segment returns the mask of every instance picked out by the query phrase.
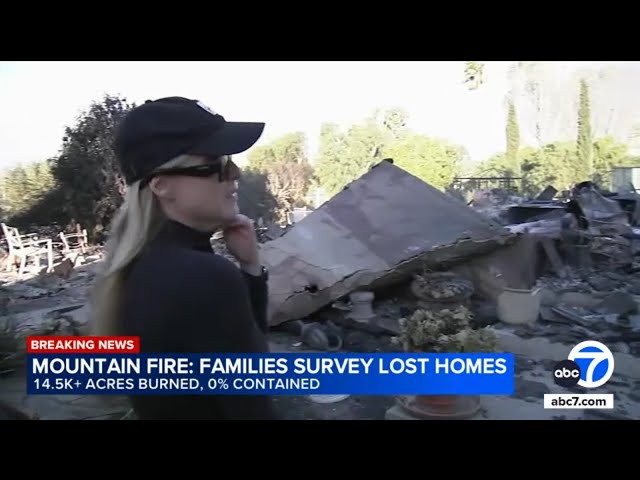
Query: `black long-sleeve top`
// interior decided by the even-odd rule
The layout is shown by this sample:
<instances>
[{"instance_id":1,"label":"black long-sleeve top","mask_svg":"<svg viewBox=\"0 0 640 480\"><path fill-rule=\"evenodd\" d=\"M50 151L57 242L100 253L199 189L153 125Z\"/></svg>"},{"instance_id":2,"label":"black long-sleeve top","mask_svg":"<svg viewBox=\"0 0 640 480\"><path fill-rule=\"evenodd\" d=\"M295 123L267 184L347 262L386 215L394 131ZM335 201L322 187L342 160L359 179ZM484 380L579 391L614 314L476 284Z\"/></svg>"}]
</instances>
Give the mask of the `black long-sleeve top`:
<instances>
[{"instance_id":1,"label":"black long-sleeve top","mask_svg":"<svg viewBox=\"0 0 640 480\"><path fill-rule=\"evenodd\" d=\"M265 279L243 272L227 259L214 253L210 241L210 234L197 231L180 223L169 221L130 267L123 289L119 322L123 335L140 336L142 353L255 353L268 352L267 332L267 285ZM276 419L272 402L268 396L185 395L181 396L155 395L130 396L136 415L141 419Z\"/></svg>"}]
</instances>

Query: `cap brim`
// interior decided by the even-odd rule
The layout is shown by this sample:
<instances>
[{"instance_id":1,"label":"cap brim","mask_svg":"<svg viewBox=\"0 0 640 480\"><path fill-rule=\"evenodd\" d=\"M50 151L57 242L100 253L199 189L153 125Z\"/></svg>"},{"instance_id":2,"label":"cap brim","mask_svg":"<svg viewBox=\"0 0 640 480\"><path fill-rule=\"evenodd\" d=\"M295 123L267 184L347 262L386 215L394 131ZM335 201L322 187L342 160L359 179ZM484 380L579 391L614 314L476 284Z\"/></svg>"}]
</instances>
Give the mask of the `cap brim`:
<instances>
[{"instance_id":1,"label":"cap brim","mask_svg":"<svg viewBox=\"0 0 640 480\"><path fill-rule=\"evenodd\" d=\"M226 122L223 127L213 133L203 141L188 152L194 155L212 156L231 155L240 153L245 151L252 147L261 137L265 127L265 123L251 122Z\"/></svg>"}]
</instances>

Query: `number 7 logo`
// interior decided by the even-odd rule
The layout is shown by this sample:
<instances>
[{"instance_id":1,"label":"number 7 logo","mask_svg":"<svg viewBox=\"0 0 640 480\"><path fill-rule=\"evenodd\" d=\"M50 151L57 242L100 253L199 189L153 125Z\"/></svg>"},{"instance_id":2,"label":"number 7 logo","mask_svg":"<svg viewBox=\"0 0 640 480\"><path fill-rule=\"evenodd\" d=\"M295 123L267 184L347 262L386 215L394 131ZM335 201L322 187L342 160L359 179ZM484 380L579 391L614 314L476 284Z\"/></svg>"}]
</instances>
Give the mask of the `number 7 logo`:
<instances>
[{"instance_id":1,"label":"number 7 logo","mask_svg":"<svg viewBox=\"0 0 640 480\"><path fill-rule=\"evenodd\" d=\"M568 355L568 359L574 361L579 365L582 373L580 380L578 381L578 385L585 388L596 388L605 384L612 377L614 370L614 358L612 352L602 343L595 341L585 341L575 346ZM607 368L604 374L595 375L597 367L605 361L607 362ZM582 367L588 362L581 362L580 359L591 359L586 368Z\"/></svg>"}]
</instances>

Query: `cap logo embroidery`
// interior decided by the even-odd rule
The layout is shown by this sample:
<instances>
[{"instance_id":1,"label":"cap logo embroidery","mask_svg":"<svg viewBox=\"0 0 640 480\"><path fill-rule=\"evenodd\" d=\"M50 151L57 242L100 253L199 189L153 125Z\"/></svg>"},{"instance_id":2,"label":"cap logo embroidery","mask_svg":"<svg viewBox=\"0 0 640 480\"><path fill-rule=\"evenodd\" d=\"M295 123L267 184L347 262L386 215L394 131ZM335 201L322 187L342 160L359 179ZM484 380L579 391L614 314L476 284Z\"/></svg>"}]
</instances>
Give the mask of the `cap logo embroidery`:
<instances>
[{"instance_id":1,"label":"cap logo embroidery","mask_svg":"<svg viewBox=\"0 0 640 480\"><path fill-rule=\"evenodd\" d=\"M198 101L197 104L199 106L204 110L211 114L212 115L218 115L217 113L200 101Z\"/></svg>"}]
</instances>

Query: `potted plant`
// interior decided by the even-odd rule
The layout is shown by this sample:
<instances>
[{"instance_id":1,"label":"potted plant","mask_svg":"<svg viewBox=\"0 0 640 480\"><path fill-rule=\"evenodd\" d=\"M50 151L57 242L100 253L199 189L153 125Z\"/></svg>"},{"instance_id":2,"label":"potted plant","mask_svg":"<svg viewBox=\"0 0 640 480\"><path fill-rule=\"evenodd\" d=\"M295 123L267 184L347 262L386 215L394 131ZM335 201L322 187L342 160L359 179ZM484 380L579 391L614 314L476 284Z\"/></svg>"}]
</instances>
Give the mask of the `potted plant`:
<instances>
[{"instance_id":1,"label":"potted plant","mask_svg":"<svg viewBox=\"0 0 640 480\"><path fill-rule=\"evenodd\" d=\"M485 328L476 330L466 327L455 334L441 337L441 351L444 353L491 353L497 351L497 337L494 332ZM432 396L420 396L417 400L422 404L428 407L435 408L443 413L455 414L457 402L461 396L459 395L434 395ZM478 404L475 396L474 401Z\"/></svg>"},{"instance_id":2,"label":"potted plant","mask_svg":"<svg viewBox=\"0 0 640 480\"><path fill-rule=\"evenodd\" d=\"M442 351L456 346L454 345L447 345L444 336L453 335L469 327L469 322L473 317L469 309L461 305L458 305L436 311L432 310L418 309L410 316L399 320L400 334L393 339L394 343L401 345L404 351L411 352L438 353L446 353Z\"/></svg>"},{"instance_id":3,"label":"potted plant","mask_svg":"<svg viewBox=\"0 0 640 480\"><path fill-rule=\"evenodd\" d=\"M455 335L467 328L472 317L472 313L463 305L453 305L447 308L436 310L417 309L410 317L399 319L400 335L394 339L396 343L401 344L404 351L411 352L436 353L450 353L460 351L461 344ZM453 408L457 397L452 395L417 395L413 400L424 407Z\"/></svg>"},{"instance_id":4,"label":"potted plant","mask_svg":"<svg viewBox=\"0 0 640 480\"><path fill-rule=\"evenodd\" d=\"M473 315L465 306L460 305L446 309L434 311L418 309L410 317L400 319L400 335L394 339L394 343L402 345L403 349L408 352L441 353L471 353L494 352L497 348L497 338L493 332L487 329L475 330L470 327L470 321ZM454 415L460 395L415 395L414 400L422 410L426 409L439 415Z\"/></svg>"}]
</instances>

